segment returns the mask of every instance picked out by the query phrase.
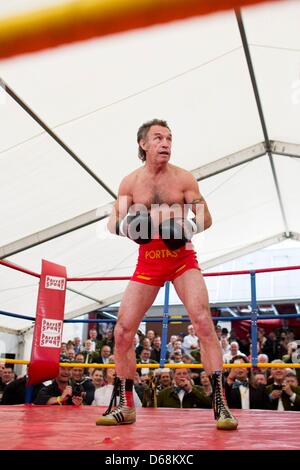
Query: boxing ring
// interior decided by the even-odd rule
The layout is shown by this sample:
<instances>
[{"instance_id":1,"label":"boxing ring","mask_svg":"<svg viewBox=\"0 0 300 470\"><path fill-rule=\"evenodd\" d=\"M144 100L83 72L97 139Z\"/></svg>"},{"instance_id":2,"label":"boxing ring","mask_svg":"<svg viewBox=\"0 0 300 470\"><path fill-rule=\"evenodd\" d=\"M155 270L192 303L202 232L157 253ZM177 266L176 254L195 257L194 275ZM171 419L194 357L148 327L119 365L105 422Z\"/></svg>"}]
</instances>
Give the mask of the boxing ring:
<instances>
[{"instance_id":1,"label":"boxing ring","mask_svg":"<svg viewBox=\"0 0 300 470\"><path fill-rule=\"evenodd\" d=\"M300 412L286 412L263 410L233 410L239 421L239 427L235 432L221 431L216 429L212 410L202 409L137 408L137 423L127 426L95 427L95 419L105 411L106 407L77 406L37 406L28 404L16 406L0 406L0 418L3 431L0 436L0 449L13 450L60 450L64 449L117 450L235 450L294 450L300 448L298 433L300 422ZM204 273L205 277L214 276L250 275L252 316L232 317L212 317L215 321L219 320L228 321L251 320L252 352L252 363L242 364L224 364L225 368L244 367L281 367L300 368L300 364L270 364L257 362L257 319L274 319L275 315L258 315L256 292L256 277L261 273L300 269L300 265L247 271ZM171 364L165 363L168 327L169 323L178 322L178 318L172 319L169 314L169 294L170 282L165 283L165 296L162 318L144 318L143 322L154 321L162 323L162 342L160 364L148 364L149 368L167 367L172 368L202 368L202 364ZM128 277L83 277L66 279L70 282L128 280ZM114 321L111 319L102 319L80 320L72 319L63 322L105 323ZM6 267L18 270L39 278L39 274L13 265L4 261L0 261ZM1 312L2 315L17 317L34 321L33 317ZM114 364L89 364L89 367L101 368L114 367ZM282 314L279 318L300 318L300 314ZM64 367L84 367L79 363L60 363ZM7 359L6 363L17 363L28 364L30 361ZM72 440L64 438L71 432ZM179 321L190 321L187 317ZM136 367L145 367L142 363Z\"/></svg>"},{"instance_id":2,"label":"boxing ring","mask_svg":"<svg viewBox=\"0 0 300 470\"><path fill-rule=\"evenodd\" d=\"M0 438L0 450L98 450L102 451L121 450L131 451L154 450L256 450L299 450L299 412L286 412L255 410L233 410L239 421L239 427L235 432L221 431L216 429L212 411L199 409L140 408L137 412L137 422L131 425L103 427L95 426L95 418L105 411L105 407L80 407L66 406L62 407L22 405L18 406L0 406L0 413L2 431Z\"/></svg>"},{"instance_id":3,"label":"boxing ring","mask_svg":"<svg viewBox=\"0 0 300 470\"><path fill-rule=\"evenodd\" d=\"M300 449L299 439L300 413L258 410L234 410L239 422L239 428L234 432L216 430L212 410L196 409L141 408L137 410L137 423L128 426L100 427L95 425L95 418L103 413L106 408L86 406L36 406L28 404L16 406L0 406L0 419L1 425L0 450L98 450L102 451L123 450L129 451L150 450L291 450ZM83 0L6 19L0 21L0 59L119 32L227 9L253 4L262 3L267 0L225 0L221 1L181 0L170 0L166 3L159 0ZM257 358L257 331L258 311L256 291L257 275L267 272L300 269L300 265L280 268L204 274L204 276L250 275L252 315L240 317L218 317L212 319L228 321L251 320L252 362L244 367L270 367L270 364L259 364ZM177 367L200 368L201 364L174 365L165 363L168 328L169 323L179 321L169 318L169 283L166 283L163 316L155 319L151 317L151 321L162 322L162 351L159 364L153 367ZM90 277L86 278L65 278L68 282L128 280L128 277ZM40 279L40 274L16 266L8 262L0 260L1 265ZM1 315L35 321L35 318L1 311ZM29 360L16 360L6 359L5 363L28 364ZM285 314L279 318L300 318L300 314ZM259 319L278 319L276 315L259 315ZM66 367L82 367L82 364L60 364ZM284 367L299 368L300 364L284 364ZM94 323L107 321L94 319L82 321ZM89 366L102 368L108 365L90 364ZM64 320L64 323L78 322L83 320ZM7 85L6 92L13 95ZM0 81L0 86L5 87L5 83ZM282 367L279 363L271 366Z\"/></svg>"}]
</instances>

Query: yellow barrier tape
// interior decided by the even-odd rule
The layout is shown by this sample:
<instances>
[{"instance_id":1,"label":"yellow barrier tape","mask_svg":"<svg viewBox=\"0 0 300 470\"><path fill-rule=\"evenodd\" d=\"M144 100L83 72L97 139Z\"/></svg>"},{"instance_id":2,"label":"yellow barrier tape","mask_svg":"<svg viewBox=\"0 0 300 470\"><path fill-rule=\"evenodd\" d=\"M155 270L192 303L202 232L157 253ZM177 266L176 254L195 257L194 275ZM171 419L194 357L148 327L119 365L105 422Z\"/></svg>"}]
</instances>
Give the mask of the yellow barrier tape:
<instances>
[{"instance_id":1,"label":"yellow barrier tape","mask_svg":"<svg viewBox=\"0 0 300 470\"><path fill-rule=\"evenodd\" d=\"M250 368L254 367L263 368L300 368L300 363L258 363L256 367L251 363L241 363L237 364L223 364L223 369L242 368ZM114 368L116 364L82 363L75 363L72 362L68 363L58 363L62 367L67 367L71 368L76 367L91 368L95 368L99 369L104 368ZM186 364L166 363L163 368L186 368L197 369L204 368L203 364ZM0 362L10 364L30 364L30 361L26 360L16 359L12 359L0 358ZM139 368L144 368L155 369L160 368L160 365L151 363L152 364L137 364L136 367Z\"/></svg>"}]
</instances>

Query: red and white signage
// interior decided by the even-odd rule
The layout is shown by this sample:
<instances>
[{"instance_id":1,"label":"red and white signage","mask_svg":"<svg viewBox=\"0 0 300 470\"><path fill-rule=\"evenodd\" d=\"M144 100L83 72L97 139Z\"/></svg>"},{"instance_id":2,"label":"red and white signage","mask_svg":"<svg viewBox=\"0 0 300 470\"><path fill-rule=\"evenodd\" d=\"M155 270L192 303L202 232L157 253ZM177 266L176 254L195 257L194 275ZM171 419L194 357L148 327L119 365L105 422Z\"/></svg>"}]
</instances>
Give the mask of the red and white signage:
<instances>
[{"instance_id":1,"label":"red and white signage","mask_svg":"<svg viewBox=\"0 0 300 470\"><path fill-rule=\"evenodd\" d=\"M64 278L52 276L46 276L45 287L47 289L61 290L65 290L66 283L66 279Z\"/></svg>"},{"instance_id":2,"label":"red and white signage","mask_svg":"<svg viewBox=\"0 0 300 470\"><path fill-rule=\"evenodd\" d=\"M30 364L28 374L29 378L28 383L30 385L39 383L48 380L53 379L59 374L59 365L61 342L63 327L64 312L66 288L66 281L67 275L65 267L43 260L42 261L42 271L40 281L37 305L36 318Z\"/></svg>"},{"instance_id":3,"label":"red and white signage","mask_svg":"<svg viewBox=\"0 0 300 470\"><path fill-rule=\"evenodd\" d=\"M42 319L42 324L40 342L40 347L61 347L61 341L63 326L63 322L59 320L47 319Z\"/></svg>"}]
</instances>

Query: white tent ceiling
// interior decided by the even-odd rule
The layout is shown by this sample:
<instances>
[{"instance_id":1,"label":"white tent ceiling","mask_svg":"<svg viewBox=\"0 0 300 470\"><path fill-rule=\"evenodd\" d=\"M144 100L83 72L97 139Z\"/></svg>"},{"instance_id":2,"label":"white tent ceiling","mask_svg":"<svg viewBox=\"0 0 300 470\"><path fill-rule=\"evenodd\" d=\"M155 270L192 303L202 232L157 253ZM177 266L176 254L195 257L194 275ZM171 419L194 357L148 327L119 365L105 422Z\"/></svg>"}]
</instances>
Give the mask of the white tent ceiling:
<instances>
[{"instance_id":1,"label":"white tent ceiling","mask_svg":"<svg viewBox=\"0 0 300 470\"><path fill-rule=\"evenodd\" d=\"M1 131L0 150L1 206L0 257L34 271L40 272L42 258L67 266L68 276L100 275L131 275L138 247L131 242L105 233L105 216L109 211L121 179L140 164L137 158L136 131L141 123L154 117L167 119L174 135L173 162L194 172L213 215L214 223L209 231L194 238L201 266L211 267L236 256L300 233L300 221L298 216L300 155L300 38L299 31L300 5L298 1L286 1L244 9L242 15L266 127L264 134L236 17L233 11L115 35L2 61L0 65L0 77L75 153L108 188L110 193L90 175L7 94L0 93L0 113ZM34 316L38 281L0 265L0 310ZM70 287L85 295L67 291L66 318L118 301L126 282L101 282L69 283ZM9 15L24 7L24 1L0 2L0 14ZM2 316L0 326L20 330L31 323ZM27 8L37 7L38 1L26 2Z\"/></svg>"}]
</instances>

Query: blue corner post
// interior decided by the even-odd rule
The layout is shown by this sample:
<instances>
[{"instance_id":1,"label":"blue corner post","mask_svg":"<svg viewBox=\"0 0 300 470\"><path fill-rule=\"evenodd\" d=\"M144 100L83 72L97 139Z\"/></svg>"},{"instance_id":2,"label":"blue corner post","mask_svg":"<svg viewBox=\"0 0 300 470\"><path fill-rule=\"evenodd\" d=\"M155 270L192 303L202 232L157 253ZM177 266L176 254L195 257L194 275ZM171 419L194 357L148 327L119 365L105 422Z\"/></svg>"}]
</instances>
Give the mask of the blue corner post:
<instances>
[{"instance_id":1,"label":"blue corner post","mask_svg":"<svg viewBox=\"0 0 300 470\"><path fill-rule=\"evenodd\" d=\"M258 312L257 303L256 280L256 275L255 271L250 272L251 286L251 330L252 350L251 357L253 366L256 367L258 362L257 338L257 316Z\"/></svg>"},{"instance_id":2,"label":"blue corner post","mask_svg":"<svg viewBox=\"0 0 300 470\"><path fill-rule=\"evenodd\" d=\"M164 308L163 310L162 331L162 342L161 346L160 363L160 367L163 368L165 363L166 356L167 342L168 325L169 315L169 299L170 287L170 283L168 280L165 284Z\"/></svg>"}]
</instances>

